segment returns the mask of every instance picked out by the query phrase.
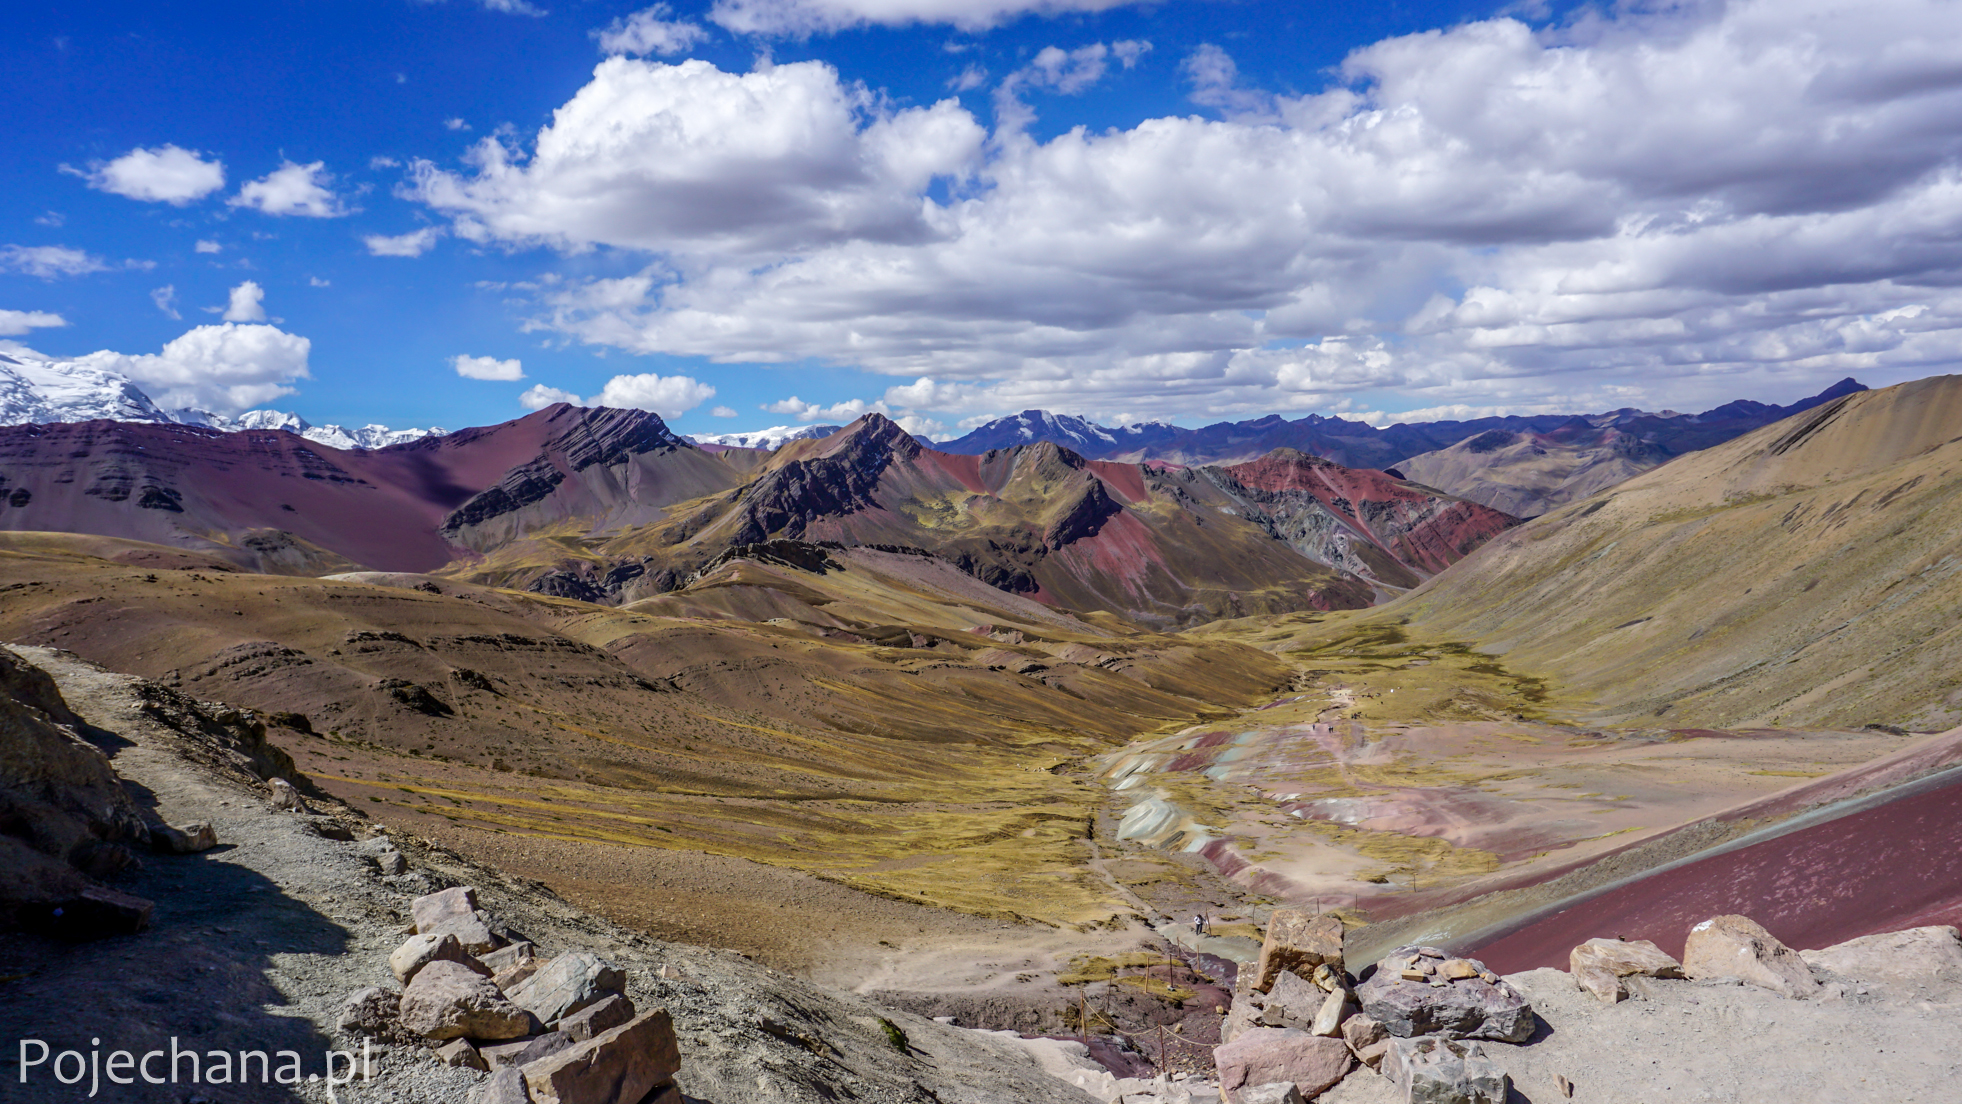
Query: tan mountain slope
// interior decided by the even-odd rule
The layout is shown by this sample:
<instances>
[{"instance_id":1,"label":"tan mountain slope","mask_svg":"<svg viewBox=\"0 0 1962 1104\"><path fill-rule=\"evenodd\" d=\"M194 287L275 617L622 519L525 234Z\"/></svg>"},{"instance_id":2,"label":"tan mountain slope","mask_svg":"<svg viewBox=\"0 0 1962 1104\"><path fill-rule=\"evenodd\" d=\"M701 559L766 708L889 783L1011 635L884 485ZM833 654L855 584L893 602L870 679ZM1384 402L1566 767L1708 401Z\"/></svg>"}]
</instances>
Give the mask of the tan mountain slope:
<instances>
[{"instance_id":1,"label":"tan mountain slope","mask_svg":"<svg viewBox=\"0 0 1962 1104\"><path fill-rule=\"evenodd\" d=\"M1874 722L1935 731L1962 720L1962 470L1962 377L1946 376L1846 396L1709 450L1694 454L1503 534L1408 597L1360 616L1357 626L1406 624L1414 637L1475 642L1514 670L1538 674L1598 703L1602 718L1731 727L1759 724L1857 727Z\"/></svg>"},{"instance_id":2,"label":"tan mountain slope","mask_svg":"<svg viewBox=\"0 0 1962 1104\"><path fill-rule=\"evenodd\" d=\"M1522 517L1535 516L1613 486L1653 468L1668 459L1668 454L1610 430L1581 439L1565 439L1557 435L1495 430L1473 436L1450 447L1401 460L1396 468L1411 480Z\"/></svg>"}]
</instances>

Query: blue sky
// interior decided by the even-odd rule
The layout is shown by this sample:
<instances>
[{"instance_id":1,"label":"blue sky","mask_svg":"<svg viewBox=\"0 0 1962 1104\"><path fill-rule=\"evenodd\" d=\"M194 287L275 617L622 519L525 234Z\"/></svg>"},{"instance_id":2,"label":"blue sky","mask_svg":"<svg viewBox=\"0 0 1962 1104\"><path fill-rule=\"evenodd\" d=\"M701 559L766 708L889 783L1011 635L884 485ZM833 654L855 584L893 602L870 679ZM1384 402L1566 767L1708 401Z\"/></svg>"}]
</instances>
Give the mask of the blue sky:
<instances>
[{"instance_id":1,"label":"blue sky","mask_svg":"<svg viewBox=\"0 0 1962 1104\"><path fill-rule=\"evenodd\" d=\"M884 409L934 433L1033 404L1113 420L1160 418L1192 424L1277 411L1421 416L1642 405L1696 409L1739 396L1786 402L1849 373L1875 385L1947 370L1959 351L1957 154L1962 148L1962 17L1944 4L1634 4L1610 11L1470 3L1317 5L1196 0L683 0L667 5L458 0L318 0L277 4L15 4L1 52L8 155L0 161L0 329L42 355L97 359L189 404L294 408L314 422L486 425L559 394L650 406L689 432L724 432Z\"/></svg>"}]
</instances>

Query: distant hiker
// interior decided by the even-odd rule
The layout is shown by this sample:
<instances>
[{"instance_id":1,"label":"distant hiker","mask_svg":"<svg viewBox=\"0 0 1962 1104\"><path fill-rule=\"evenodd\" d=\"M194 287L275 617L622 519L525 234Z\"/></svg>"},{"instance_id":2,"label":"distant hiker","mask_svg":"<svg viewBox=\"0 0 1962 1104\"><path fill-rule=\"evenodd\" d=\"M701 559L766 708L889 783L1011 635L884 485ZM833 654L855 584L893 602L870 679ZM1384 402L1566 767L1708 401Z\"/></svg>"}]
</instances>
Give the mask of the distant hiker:
<instances>
[{"instance_id":1,"label":"distant hiker","mask_svg":"<svg viewBox=\"0 0 1962 1104\"><path fill-rule=\"evenodd\" d=\"M1195 935L1202 935L1206 934L1207 924L1207 920L1204 914L1195 914L1192 921L1193 931Z\"/></svg>"}]
</instances>

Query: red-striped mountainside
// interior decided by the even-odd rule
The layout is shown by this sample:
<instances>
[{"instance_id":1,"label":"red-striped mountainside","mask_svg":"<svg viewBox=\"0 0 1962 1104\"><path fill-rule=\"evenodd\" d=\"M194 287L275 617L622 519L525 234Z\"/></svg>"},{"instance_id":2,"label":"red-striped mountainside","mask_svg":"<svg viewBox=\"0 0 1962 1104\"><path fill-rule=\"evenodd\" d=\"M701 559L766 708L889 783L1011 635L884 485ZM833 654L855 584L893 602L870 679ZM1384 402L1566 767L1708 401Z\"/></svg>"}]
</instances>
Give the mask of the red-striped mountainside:
<instances>
[{"instance_id":1,"label":"red-striped mountainside","mask_svg":"<svg viewBox=\"0 0 1962 1104\"><path fill-rule=\"evenodd\" d=\"M1373 470L1351 468L1291 449L1277 449L1253 462L1195 471L1230 499L1242 514L1307 557L1392 587L1409 588L1449 566L1520 520L1511 515Z\"/></svg>"}]
</instances>

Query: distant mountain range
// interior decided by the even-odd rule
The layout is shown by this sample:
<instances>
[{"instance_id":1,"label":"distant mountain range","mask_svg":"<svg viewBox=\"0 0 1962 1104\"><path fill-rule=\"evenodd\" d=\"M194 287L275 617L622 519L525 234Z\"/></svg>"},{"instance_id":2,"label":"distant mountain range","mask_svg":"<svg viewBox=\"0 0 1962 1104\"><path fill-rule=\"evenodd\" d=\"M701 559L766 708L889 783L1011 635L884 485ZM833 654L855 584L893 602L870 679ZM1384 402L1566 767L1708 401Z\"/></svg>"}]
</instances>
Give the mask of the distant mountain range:
<instances>
[{"instance_id":1,"label":"distant mountain range","mask_svg":"<svg viewBox=\"0 0 1962 1104\"><path fill-rule=\"evenodd\" d=\"M482 582L614 605L716 584L704 574L720 563L789 542L802 549L784 554L818 563L825 548L866 547L928 558L990 586L1065 610L1113 615L1141 626L1169 626L1264 612L1361 607L1424 581L1518 521L1507 514L1389 476L1282 449L1252 464L1174 469L1091 459L1047 441L970 457L929 449L888 418L871 414L821 439L794 439L773 452L693 444L648 411L556 405L515 421L368 450L336 450L277 427L229 432L157 418L0 426L0 529L91 534L216 555L250 571L315 575L358 568L456 574ZM569 557L564 533L581 533L579 555Z\"/></svg>"},{"instance_id":2,"label":"distant mountain range","mask_svg":"<svg viewBox=\"0 0 1962 1104\"><path fill-rule=\"evenodd\" d=\"M1783 407L1741 399L1698 414L1623 409L1595 415L1539 415L1396 424L1380 429L1363 422L1313 414L1291 421L1276 415L1191 429L1155 422L1123 427L1104 427L1081 418L1034 409L992 421L936 447L947 452L970 454L1041 441L1057 443L1092 458L1191 465L1243 464L1278 449L1292 449L1352 467L1383 470L1517 516L1530 517L1653 468L1677 456L1708 448L1832 399L1867 389L1850 377L1813 396Z\"/></svg>"},{"instance_id":3,"label":"distant mountain range","mask_svg":"<svg viewBox=\"0 0 1962 1104\"><path fill-rule=\"evenodd\" d=\"M1476 435L1496 431L1512 434L1614 428L1624 435L1658 443L1672 455L1704 448L1833 398L1866 388L1850 378L1813 397L1782 407L1743 399L1697 414L1653 413L1630 408L1593 415L1550 414L1402 423L1379 428L1364 422L1312 414L1292 421L1277 415L1188 429L1158 421L1111 428L1074 416L1033 409L984 423L963 436L936 444L943 451L968 454L1048 440L1095 459L1156 460L1182 464L1236 463L1251 460L1278 448L1290 448L1329 459L1349 467L1394 468L1409 458L1449 447Z\"/></svg>"},{"instance_id":4,"label":"distant mountain range","mask_svg":"<svg viewBox=\"0 0 1962 1104\"><path fill-rule=\"evenodd\" d=\"M351 429L337 425L314 426L296 414L263 410L248 411L234 418L196 409L164 410L127 377L72 361L42 359L18 352L0 354L0 425L75 423L96 420L194 425L232 432L254 429L279 429L337 449L374 449L446 433L442 428L393 429L377 424Z\"/></svg>"},{"instance_id":5,"label":"distant mountain range","mask_svg":"<svg viewBox=\"0 0 1962 1104\"><path fill-rule=\"evenodd\" d=\"M699 445L773 450L792 440L824 438L839 431L843 427L836 425L810 425L800 427L780 426L748 432L717 434L692 434L688 438Z\"/></svg>"}]
</instances>

